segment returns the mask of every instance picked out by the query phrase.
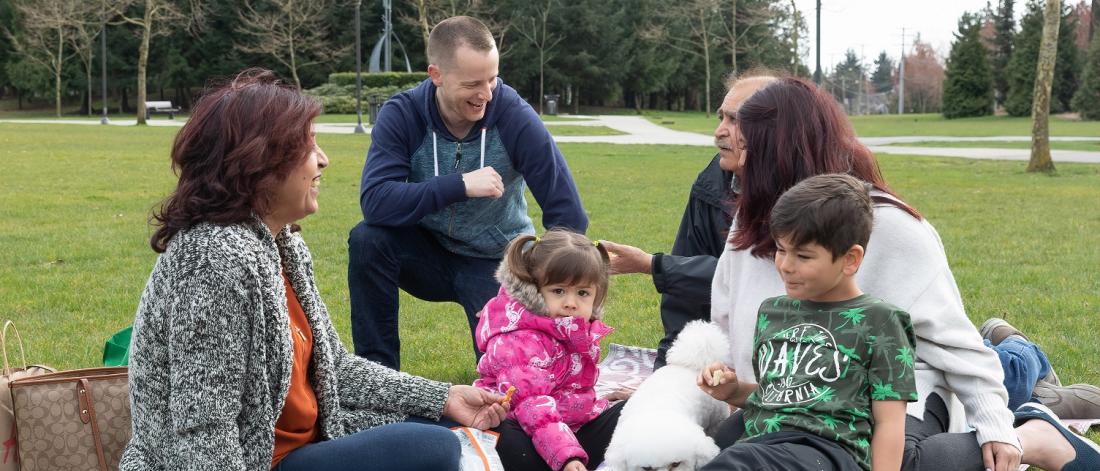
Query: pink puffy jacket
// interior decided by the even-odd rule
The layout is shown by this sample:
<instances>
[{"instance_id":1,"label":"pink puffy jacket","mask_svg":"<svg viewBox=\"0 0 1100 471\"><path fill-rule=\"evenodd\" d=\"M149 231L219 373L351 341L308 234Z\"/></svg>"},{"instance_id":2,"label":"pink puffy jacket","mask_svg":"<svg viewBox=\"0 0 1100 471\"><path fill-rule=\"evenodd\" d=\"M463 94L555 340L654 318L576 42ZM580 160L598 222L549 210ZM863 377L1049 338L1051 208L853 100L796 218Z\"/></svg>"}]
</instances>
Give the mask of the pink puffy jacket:
<instances>
[{"instance_id":1,"label":"pink puffy jacket","mask_svg":"<svg viewBox=\"0 0 1100 471\"><path fill-rule=\"evenodd\" d=\"M560 470L569 459L578 458L587 464L588 457L573 433L608 408L608 401L596 398L594 388L597 378L601 339L613 330L599 320L588 321L578 318L550 318L534 314L502 288L496 297L487 303L481 314L476 334L477 347L484 352L477 369L481 377L473 385L503 395L512 386L516 387L508 417L516 420L531 438L537 451L553 470Z\"/></svg>"}]
</instances>

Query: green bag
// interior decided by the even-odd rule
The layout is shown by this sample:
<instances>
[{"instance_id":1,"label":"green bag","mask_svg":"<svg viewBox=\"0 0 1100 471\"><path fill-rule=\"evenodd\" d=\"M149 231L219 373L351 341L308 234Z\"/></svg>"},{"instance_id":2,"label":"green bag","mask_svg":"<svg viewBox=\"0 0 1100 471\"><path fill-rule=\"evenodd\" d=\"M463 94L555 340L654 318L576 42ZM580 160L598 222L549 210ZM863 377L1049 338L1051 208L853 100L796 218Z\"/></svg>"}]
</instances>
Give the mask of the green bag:
<instances>
[{"instance_id":1,"label":"green bag","mask_svg":"<svg viewBox=\"0 0 1100 471\"><path fill-rule=\"evenodd\" d=\"M124 329L114 334L106 341L103 354L103 365L108 367L123 366L127 366L129 357L129 349L132 333L132 326L129 326Z\"/></svg>"}]
</instances>

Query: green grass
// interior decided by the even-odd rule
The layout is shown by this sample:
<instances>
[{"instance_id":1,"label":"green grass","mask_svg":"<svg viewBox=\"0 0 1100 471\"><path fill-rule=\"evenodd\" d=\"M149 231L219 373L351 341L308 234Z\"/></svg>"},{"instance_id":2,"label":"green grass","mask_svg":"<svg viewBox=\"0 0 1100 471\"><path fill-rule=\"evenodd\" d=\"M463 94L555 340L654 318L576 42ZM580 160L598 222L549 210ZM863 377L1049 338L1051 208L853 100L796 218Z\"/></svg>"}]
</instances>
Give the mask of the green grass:
<instances>
[{"instance_id":1,"label":"green grass","mask_svg":"<svg viewBox=\"0 0 1100 471\"><path fill-rule=\"evenodd\" d=\"M156 255L148 247L150 209L173 188L167 153L176 128L98 127L0 124L0 156L4 182L0 195L0 313L15 320L26 343L28 360L61 368L89 367L98 364L105 338L130 323ZM1024 163L886 155L880 158L886 177L900 194L924 213L940 232L971 319L977 324L991 316L1006 317L1048 351L1064 382L1099 382L1100 342L1095 341L1100 268L1100 166L1064 163L1054 176L1025 174ZM686 146L638 146L562 144L591 218L590 236L630 243L651 251L669 250L691 182L711 156L710 150ZM321 135L317 138L332 159L322 187L319 213L302 221L303 234L313 251L320 292L344 341L349 342L346 233L359 220L358 182L369 137L349 135ZM468 384L475 376L468 331L459 305L424 302L402 295L403 365L411 373ZM618 330L607 339L616 343L651 346L660 338L659 299L647 277L615 277L605 319ZM539 208L532 204L532 216L539 221Z\"/></svg>"},{"instance_id":2,"label":"green grass","mask_svg":"<svg viewBox=\"0 0 1100 471\"><path fill-rule=\"evenodd\" d=\"M851 120L859 137L895 136L977 136L1031 135L1031 119L1024 117L1018 118L1002 116L948 120L937 114L910 114L902 115L852 116ZM655 123L677 130L712 134L719 118L712 113L708 118L704 113L693 112L646 112L645 117ZM1070 120L1055 116L1050 120L1050 135L1055 136L1078 136L1095 137L1100 136L1100 123Z\"/></svg>"},{"instance_id":3,"label":"green grass","mask_svg":"<svg viewBox=\"0 0 1100 471\"><path fill-rule=\"evenodd\" d=\"M1014 149L1030 149L1031 145L1030 141L921 141L912 143L901 143L895 144L901 146L933 147L940 148L991 148ZM1100 152L1100 141L1050 141L1051 149L1058 150L1087 151Z\"/></svg>"},{"instance_id":4,"label":"green grass","mask_svg":"<svg viewBox=\"0 0 1100 471\"><path fill-rule=\"evenodd\" d=\"M601 136L624 135L625 133L609 127L603 126L587 126L565 125L555 125L546 126L553 136Z\"/></svg>"}]
</instances>

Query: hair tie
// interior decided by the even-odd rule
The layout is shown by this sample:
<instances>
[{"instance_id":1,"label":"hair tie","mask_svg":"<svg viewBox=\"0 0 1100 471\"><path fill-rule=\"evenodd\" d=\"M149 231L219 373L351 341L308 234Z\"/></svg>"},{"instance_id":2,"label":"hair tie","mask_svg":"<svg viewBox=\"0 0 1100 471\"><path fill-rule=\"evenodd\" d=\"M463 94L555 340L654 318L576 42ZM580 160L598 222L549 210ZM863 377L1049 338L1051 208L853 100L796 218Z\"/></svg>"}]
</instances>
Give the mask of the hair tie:
<instances>
[{"instance_id":1,"label":"hair tie","mask_svg":"<svg viewBox=\"0 0 1100 471\"><path fill-rule=\"evenodd\" d=\"M598 239L593 241L593 246L598 248L599 246L600 248L600 242Z\"/></svg>"},{"instance_id":2,"label":"hair tie","mask_svg":"<svg viewBox=\"0 0 1100 471\"><path fill-rule=\"evenodd\" d=\"M535 235L534 238L534 243L537 244L540 242L541 242L541 237L537 235Z\"/></svg>"}]
</instances>

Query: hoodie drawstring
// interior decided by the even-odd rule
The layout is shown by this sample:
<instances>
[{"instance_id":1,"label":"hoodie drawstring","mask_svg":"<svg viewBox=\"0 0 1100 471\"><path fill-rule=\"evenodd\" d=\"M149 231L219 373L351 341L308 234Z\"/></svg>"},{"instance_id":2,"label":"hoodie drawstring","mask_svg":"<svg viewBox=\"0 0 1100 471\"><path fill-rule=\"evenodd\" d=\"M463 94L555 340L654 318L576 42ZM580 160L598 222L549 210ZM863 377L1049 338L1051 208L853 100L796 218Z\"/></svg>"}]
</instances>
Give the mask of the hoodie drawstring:
<instances>
[{"instance_id":1,"label":"hoodie drawstring","mask_svg":"<svg viewBox=\"0 0 1100 471\"><path fill-rule=\"evenodd\" d=\"M437 137L437 133L432 129L433 151L434 174L437 178L439 175L438 152ZM481 130L480 155L480 164L479 169L485 167L485 158L486 138L487 128L483 127Z\"/></svg>"}]
</instances>

